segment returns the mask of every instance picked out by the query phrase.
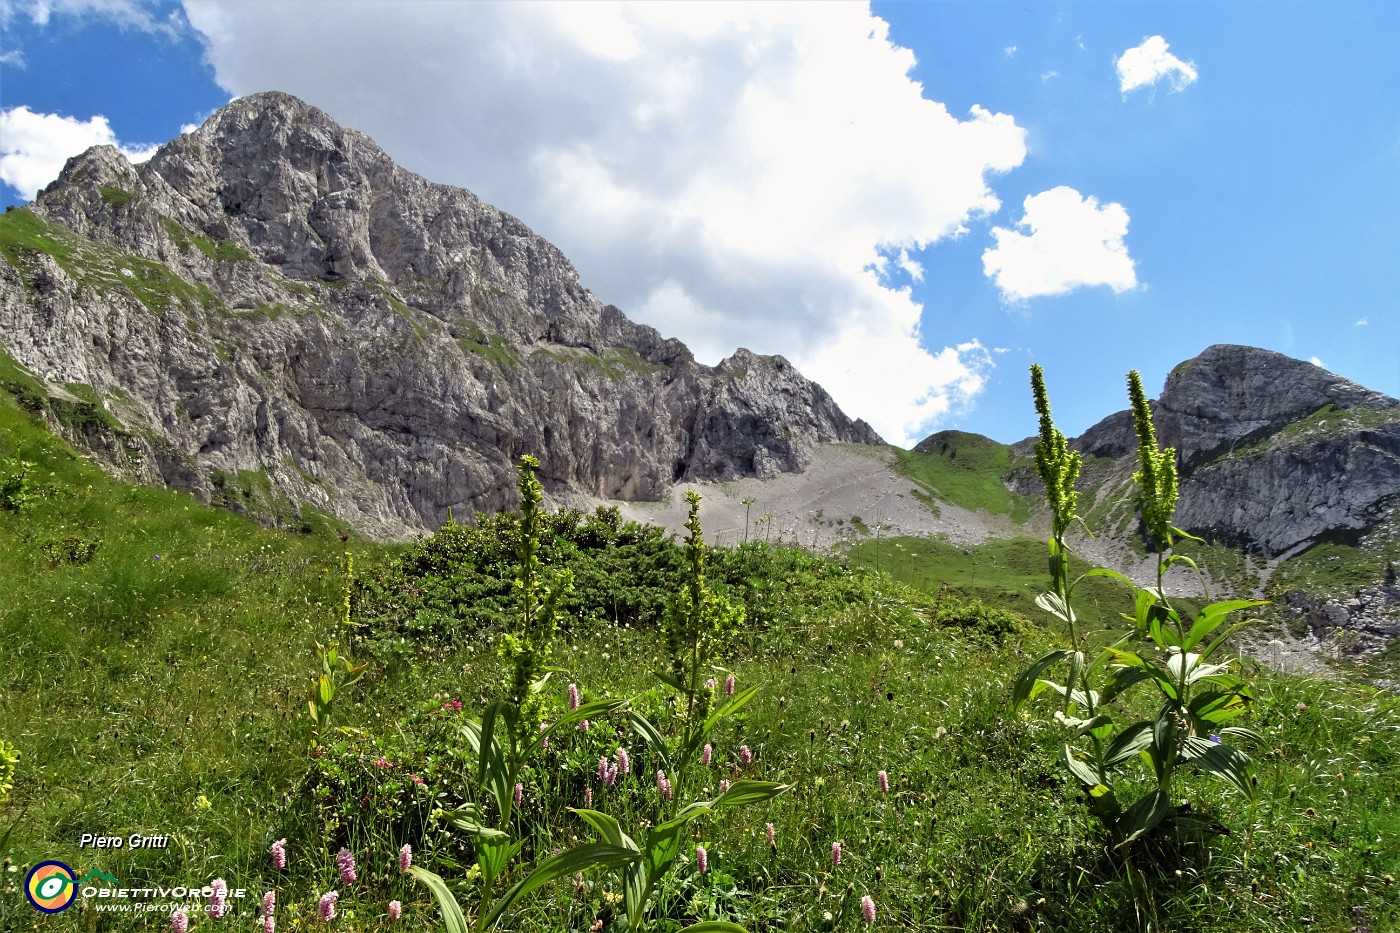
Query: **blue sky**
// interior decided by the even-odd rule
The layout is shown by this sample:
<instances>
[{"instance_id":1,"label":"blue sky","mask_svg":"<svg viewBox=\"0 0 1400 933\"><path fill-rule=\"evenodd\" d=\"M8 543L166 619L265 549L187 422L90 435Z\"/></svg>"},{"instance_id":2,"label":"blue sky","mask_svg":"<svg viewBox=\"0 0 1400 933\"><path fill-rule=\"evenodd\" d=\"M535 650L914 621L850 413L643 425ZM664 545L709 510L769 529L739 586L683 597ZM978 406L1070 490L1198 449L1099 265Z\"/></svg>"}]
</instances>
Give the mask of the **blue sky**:
<instances>
[{"instance_id":1,"label":"blue sky","mask_svg":"<svg viewBox=\"0 0 1400 933\"><path fill-rule=\"evenodd\" d=\"M136 159L238 94L285 89L372 136L400 163L434 180L465 186L523 220L573 258L587 288L714 362L737 346L786 355L891 441L911 443L935 428L958 427L1012 442L1033 432L1026 367L1044 364L1058 423L1072 435L1125 404L1123 373L1137 367L1155 392L1172 366L1215 342L1254 344L1308 360L1393 396L1400 393L1400 3L902 3L739 6L401 3L318 4L216 2L141 4L120 0L0 1L0 201L21 202L58 171L64 155L97 141L118 143Z\"/></svg>"}]
</instances>

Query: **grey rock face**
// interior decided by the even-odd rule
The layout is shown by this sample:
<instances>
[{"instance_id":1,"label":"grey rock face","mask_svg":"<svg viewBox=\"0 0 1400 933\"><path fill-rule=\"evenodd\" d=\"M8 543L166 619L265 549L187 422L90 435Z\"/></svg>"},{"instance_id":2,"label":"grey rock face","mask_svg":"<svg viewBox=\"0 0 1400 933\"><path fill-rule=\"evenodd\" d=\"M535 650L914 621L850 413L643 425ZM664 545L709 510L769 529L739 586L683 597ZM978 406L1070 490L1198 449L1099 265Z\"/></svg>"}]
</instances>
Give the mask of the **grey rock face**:
<instances>
[{"instance_id":1,"label":"grey rock face","mask_svg":"<svg viewBox=\"0 0 1400 933\"><path fill-rule=\"evenodd\" d=\"M1267 557L1289 556L1325 537L1356 534L1382 520L1400 500L1400 402L1336 376L1312 364L1261 349L1217 344L1173 370L1158 400L1151 403L1160 444L1176 448L1181 485L1176 519L1179 527L1223 543L1254 548ZM1086 454L1125 460L1124 470L1136 455L1137 441L1130 411L1120 411L1104 419L1070 444Z\"/></svg>"},{"instance_id":2,"label":"grey rock face","mask_svg":"<svg viewBox=\"0 0 1400 933\"><path fill-rule=\"evenodd\" d=\"M867 424L847 418L826 393L782 359L740 351L714 368L698 364L683 345L629 319L585 290L565 256L516 220L461 189L434 184L397 166L373 141L287 94L266 93L237 100L136 168L109 146L76 156L31 207L40 238L0 264L0 341L17 362L50 382L90 385L131 433L128 471L205 495L243 470L265 475L277 494L340 516L372 534L395 537L441 524L450 508L460 517L514 503L512 461L527 451L539 457L547 490L559 501L578 495L655 500L676 480L720 480L803 470L815 444L831 441L880 443Z\"/></svg>"}]
</instances>

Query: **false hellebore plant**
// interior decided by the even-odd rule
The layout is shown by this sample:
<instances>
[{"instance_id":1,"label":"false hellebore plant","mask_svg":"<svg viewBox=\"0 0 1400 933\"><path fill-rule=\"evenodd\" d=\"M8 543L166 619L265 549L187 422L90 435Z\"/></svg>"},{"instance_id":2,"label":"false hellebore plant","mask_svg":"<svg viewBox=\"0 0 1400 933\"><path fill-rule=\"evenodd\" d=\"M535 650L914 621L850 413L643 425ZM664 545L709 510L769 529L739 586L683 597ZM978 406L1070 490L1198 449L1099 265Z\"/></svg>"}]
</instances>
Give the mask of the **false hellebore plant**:
<instances>
[{"instance_id":1,"label":"false hellebore plant","mask_svg":"<svg viewBox=\"0 0 1400 933\"><path fill-rule=\"evenodd\" d=\"M726 689L724 703L712 712L713 692L705 673L725 635L740 621L740 611L706 586L704 579L705 548L698 514L700 497L690 491L687 547L688 583L668 608L665 631L672 658L671 671L657 675L679 693L679 735L674 747L655 725L633 710L628 712L630 723L659 763L655 824L634 836L625 831L614 816L592 809L571 809L594 829L597 839L544 859L493 906L486 922L493 925L516 899L559 877L597 868L619 871L622 877L623 905L629 932L641 929L654 887L676 863L691 822L727 808L766 801L788 790L790 786L766 781L738 780L713 799L680 805L689 770L713 728L747 704L758 692L752 687L732 694ZM744 933L743 927L728 921L709 920L688 926L682 933Z\"/></svg>"},{"instance_id":2,"label":"false hellebore plant","mask_svg":"<svg viewBox=\"0 0 1400 933\"><path fill-rule=\"evenodd\" d=\"M1071 734L1060 750L1063 763L1084 787L1091 812L1104 825L1116 849L1161 829L1220 831L1219 824L1187 806L1172 807L1178 773L1186 766L1215 775L1256 803L1255 781L1248 756L1227 740L1262 741L1251 729L1227 725L1247 710L1252 700L1244 681L1227 670L1231 662L1207 663L1227 639L1250 620L1228 623L1233 612L1263 604L1252 600L1233 600L1209 604L1192 619L1172 607L1163 587L1164 572L1176 563L1196 568L1190 557L1174 552L1175 539L1193 537L1172 525L1178 491L1174 449L1159 450L1150 412L1137 371L1128 374L1129 391L1139 443L1139 469L1134 475L1137 508L1157 555L1157 586L1139 589L1123 574L1100 567L1071 582L1064 534L1078 518L1074 486L1081 460L1053 425L1041 367L1032 366L1032 385L1041 428L1034 455L1053 515L1049 565L1052 591L1036 598L1037 605L1068 626L1071 645L1042 656L1022 673L1012 689L1015 709L1047 690L1061 698L1055 717ZM1133 629L1088 659L1071 600L1076 585L1088 576L1109 576L1126 584L1134 596ZM1118 728L1108 704L1143 681L1155 684L1162 701L1156 717ZM1148 765L1156 786L1128 804L1119 800L1126 782L1115 783L1119 771L1136 760ZM1066 664L1066 681L1062 685L1041 675Z\"/></svg>"},{"instance_id":3,"label":"false hellebore plant","mask_svg":"<svg viewBox=\"0 0 1400 933\"><path fill-rule=\"evenodd\" d=\"M493 903L496 885L525 841L511 838L512 816L521 774L554 732L620 708L626 701L606 700L580 704L543 727L543 692L551 674L547 667L551 642L557 630L556 608L572 583L572 574L565 569L542 582L539 555L539 522L542 488L535 474L539 461L526 454L518 465L518 485L522 501L517 575L515 583L518 628L503 638L502 652L512 666L505 697L487 704L480 720L469 721L464 727L465 736L478 759L471 802L438 815L471 837L481 879L481 905L473 927L479 932L495 924L518 893ZM410 866L407 873L427 885L437 899L449 933L464 933L468 928L463 911L441 876L418 866Z\"/></svg>"}]
</instances>

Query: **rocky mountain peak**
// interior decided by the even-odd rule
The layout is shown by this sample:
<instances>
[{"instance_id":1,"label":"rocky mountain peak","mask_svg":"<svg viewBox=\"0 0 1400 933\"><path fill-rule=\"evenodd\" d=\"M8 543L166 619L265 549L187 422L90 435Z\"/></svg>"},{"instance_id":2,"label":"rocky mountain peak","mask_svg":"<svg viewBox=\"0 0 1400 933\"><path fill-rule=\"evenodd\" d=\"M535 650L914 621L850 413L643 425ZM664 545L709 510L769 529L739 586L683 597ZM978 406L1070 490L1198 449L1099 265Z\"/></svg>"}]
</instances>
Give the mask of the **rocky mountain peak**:
<instances>
[{"instance_id":1,"label":"rocky mountain peak","mask_svg":"<svg viewBox=\"0 0 1400 933\"><path fill-rule=\"evenodd\" d=\"M1246 346L1221 344L1208 347L1200 355L1177 366L1168 377L1155 410L1165 445L1175 446L1187 467L1211 459L1235 446L1251 444L1329 405L1336 410L1365 409L1378 411L1397 407L1400 402L1331 373L1319 366L1272 351Z\"/></svg>"},{"instance_id":2,"label":"rocky mountain peak","mask_svg":"<svg viewBox=\"0 0 1400 933\"><path fill-rule=\"evenodd\" d=\"M315 506L383 536L436 527L451 508L460 517L509 505L514 500L512 460L535 452L556 502L582 496L655 500L676 480L721 480L802 470L819 442L879 442L869 426L846 417L825 392L782 359L739 351L715 368L700 365L683 345L597 301L563 254L516 219L460 188L436 184L398 166L369 138L290 95L272 92L239 98L135 168L110 146L76 156L30 208L7 216L15 245L0 263L0 341L17 362L56 385L79 384L101 399L122 439L86 438L137 474L219 499L237 476L296 508Z\"/></svg>"},{"instance_id":3,"label":"rocky mountain peak","mask_svg":"<svg viewBox=\"0 0 1400 933\"><path fill-rule=\"evenodd\" d=\"M1271 351L1244 346L1216 345L1173 369L1158 400L1151 402L1160 445L1176 449L1181 481L1177 523L1183 528L1221 542L1251 547L1268 557L1293 554L1323 539L1351 539L1388 518L1400 500L1400 402L1305 362ZM1131 472L1137 448L1131 412L1124 410L1107 417L1070 443L1086 454L1121 461L1112 484L1122 488Z\"/></svg>"}]
</instances>

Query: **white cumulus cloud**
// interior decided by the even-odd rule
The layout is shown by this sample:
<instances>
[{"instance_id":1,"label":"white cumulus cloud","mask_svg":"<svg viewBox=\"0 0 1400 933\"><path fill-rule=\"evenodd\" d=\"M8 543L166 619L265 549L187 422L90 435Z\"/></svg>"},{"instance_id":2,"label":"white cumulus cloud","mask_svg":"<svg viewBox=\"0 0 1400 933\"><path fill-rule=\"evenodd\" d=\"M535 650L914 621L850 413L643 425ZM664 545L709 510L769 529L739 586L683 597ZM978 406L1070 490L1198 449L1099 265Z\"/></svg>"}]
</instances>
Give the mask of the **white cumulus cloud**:
<instances>
[{"instance_id":1,"label":"white cumulus cloud","mask_svg":"<svg viewBox=\"0 0 1400 933\"><path fill-rule=\"evenodd\" d=\"M150 159L157 146L129 146L120 143L105 116L96 115L85 121L56 114L36 113L24 106L0 110L0 179L17 189L25 199L32 199L39 189L57 177L67 159L95 145L114 145L133 163Z\"/></svg>"},{"instance_id":2,"label":"white cumulus cloud","mask_svg":"<svg viewBox=\"0 0 1400 933\"><path fill-rule=\"evenodd\" d=\"M163 18L153 15L151 5L137 0L0 0L0 26L16 15L26 16L36 25L44 27L56 16L109 20L124 29L133 29L154 34L161 34L172 38L180 34L184 27L184 21L179 11L173 11Z\"/></svg>"},{"instance_id":3,"label":"white cumulus cloud","mask_svg":"<svg viewBox=\"0 0 1400 933\"><path fill-rule=\"evenodd\" d=\"M1194 62L1184 61L1169 52L1169 45L1161 35L1146 37L1140 45L1125 51L1115 63L1123 95L1140 88L1149 87L1165 79L1174 91L1181 91L1199 78Z\"/></svg>"},{"instance_id":4,"label":"white cumulus cloud","mask_svg":"<svg viewBox=\"0 0 1400 933\"><path fill-rule=\"evenodd\" d=\"M1024 199L1024 215L1015 225L1016 229L994 227L991 232L995 245L983 252L984 274L995 281L1004 299L1017 303L1033 297L1062 295L1082 287L1106 285L1118 293L1137 286L1135 267L1124 242L1130 218L1126 209L1119 203L1100 204L1096 198L1083 196L1072 187L1060 186Z\"/></svg>"},{"instance_id":5,"label":"white cumulus cloud","mask_svg":"<svg viewBox=\"0 0 1400 933\"><path fill-rule=\"evenodd\" d=\"M275 88L297 95L376 139L396 160L432 179L462 185L527 222L575 261L585 286L634 317L686 342L710 364L739 347L784 355L827 388L848 413L865 418L890 441L905 442L980 391L990 357L964 332L952 346L924 346L918 327L923 309L909 295L906 282L923 272L909 255L1000 208L988 179L1023 163L1026 133L1012 117L978 107L953 115L910 76L914 54L889 42L887 25L862 4L633 3L352 3L262 3L186 0L186 15L204 41L219 84L235 96ZM305 55L306 35L316 35L317 55Z\"/></svg>"}]
</instances>

